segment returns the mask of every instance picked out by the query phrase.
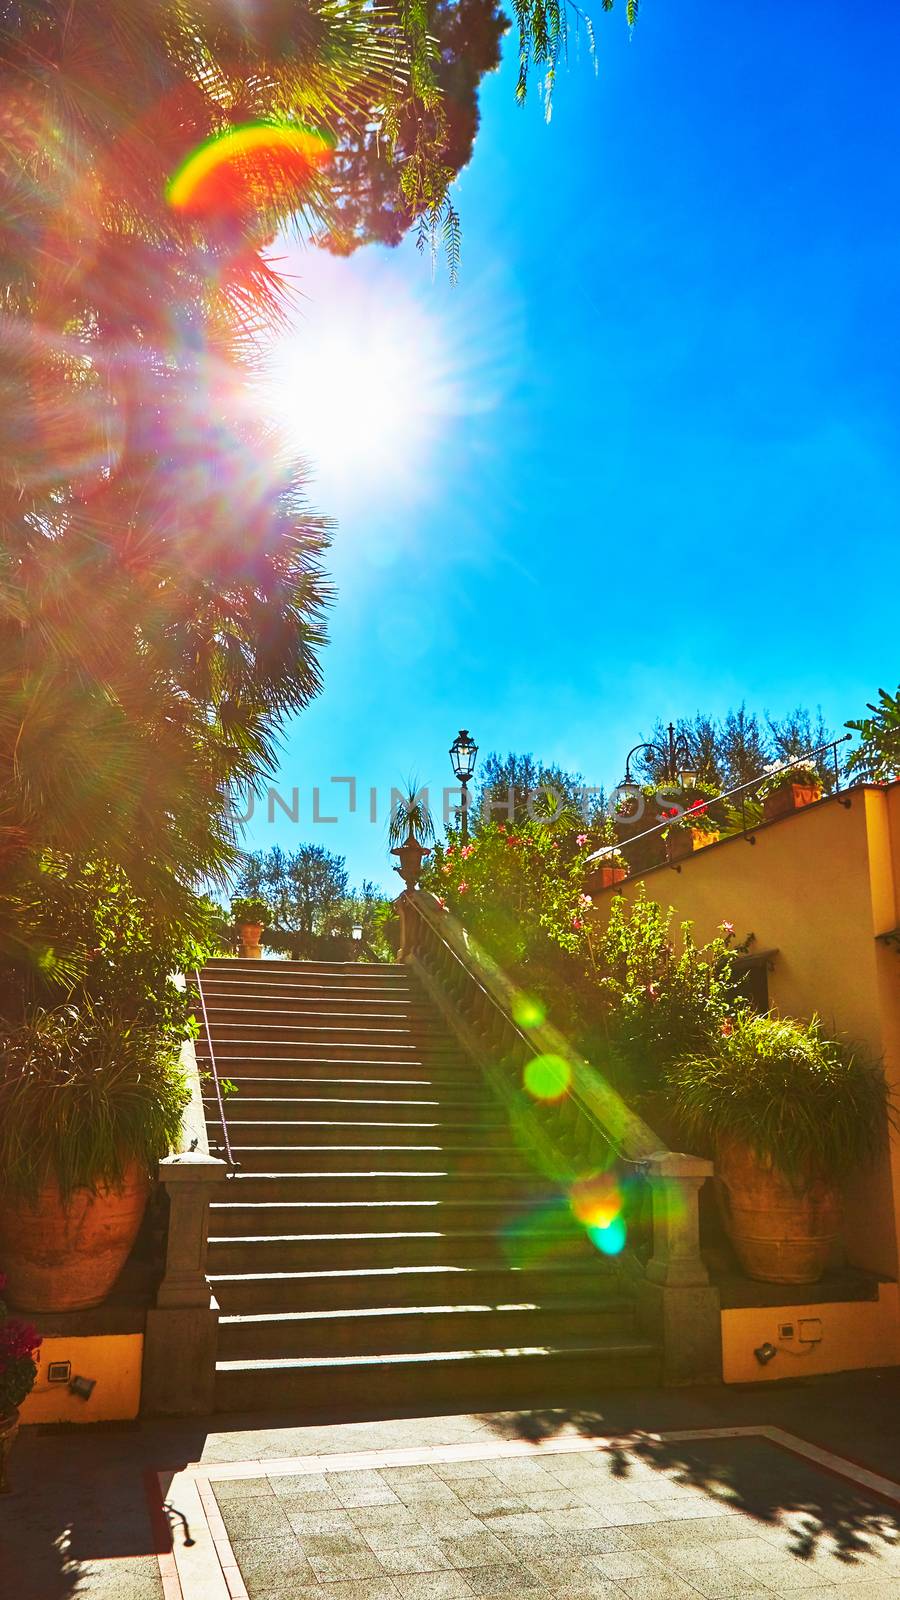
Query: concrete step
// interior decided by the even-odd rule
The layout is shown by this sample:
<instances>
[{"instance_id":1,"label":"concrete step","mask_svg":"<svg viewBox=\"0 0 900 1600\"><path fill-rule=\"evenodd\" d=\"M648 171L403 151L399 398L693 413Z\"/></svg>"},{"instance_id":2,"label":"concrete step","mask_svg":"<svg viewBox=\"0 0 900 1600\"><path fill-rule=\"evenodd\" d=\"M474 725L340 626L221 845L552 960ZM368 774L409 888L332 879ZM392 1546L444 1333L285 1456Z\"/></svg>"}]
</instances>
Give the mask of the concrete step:
<instances>
[{"instance_id":1,"label":"concrete step","mask_svg":"<svg viewBox=\"0 0 900 1600\"><path fill-rule=\"evenodd\" d=\"M595 1255L584 1234L565 1228L542 1227L538 1220L526 1230L482 1223L480 1227L452 1229L445 1218L423 1220L406 1228L392 1217L385 1217L382 1227L372 1211L364 1219L367 1226L356 1229L335 1225L334 1232L313 1231L303 1234L269 1236L264 1232L239 1237L211 1236L208 1257L210 1275L253 1272L295 1272L378 1267L443 1267L493 1261L501 1268L525 1259L551 1264L564 1258L583 1263Z\"/></svg>"},{"instance_id":2,"label":"concrete step","mask_svg":"<svg viewBox=\"0 0 900 1600\"><path fill-rule=\"evenodd\" d=\"M292 1073L285 1072L284 1058L275 1058L278 1064L273 1075L254 1070L264 1058L248 1059L248 1072L241 1071L241 1059L228 1058L228 1072L223 1071L222 1059L217 1054L216 1061L220 1077L228 1077L238 1088L232 1102L236 1105L241 1097L266 1099L275 1104L289 1095L291 1083L306 1084L315 1081L329 1082L348 1078L356 1082L379 1082L400 1088L405 1085L432 1087L437 1090L445 1086L468 1086L484 1095L486 1091L483 1077L463 1063L452 1069L408 1063L372 1063L361 1061L338 1064L320 1059L296 1062ZM212 1076L205 1081L206 1097L211 1100L215 1097ZM199 1055L205 1070L210 1069L209 1056Z\"/></svg>"},{"instance_id":3,"label":"concrete step","mask_svg":"<svg viewBox=\"0 0 900 1600\"><path fill-rule=\"evenodd\" d=\"M412 1127L453 1126L470 1129L504 1126L502 1112L483 1102L478 1106L464 1101L450 1103L443 1101L407 1099L399 1102L388 1096L381 1097L373 1089L371 1092L337 1098L321 1094L315 1096L308 1094L295 1097L293 1104L304 1108L302 1120L309 1124L320 1122L343 1124L372 1123L381 1126L408 1126ZM225 1115L230 1130L229 1109L226 1096Z\"/></svg>"},{"instance_id":4,"label":"concrete step","mask_svg":"<svg viewBox=\"0 0 900 1600\"><path fill-rule=\"evenodd\" d=\"M595 1252L592 1257L555 1266L498 1267L497 1263L474 1262L444 1266L390 1266L324 1269L320 1271L220 1273L210 1279L218 1304L230 1314L287 1311L333 1311L390 1306L537 1302L547 1305L574 1300L581 1302L627 1298L628 1283L617 1260Z\"/></svg>"},{"instance_id":5,"label":"concrete step","mask_svg":"<svg viewBox=\"0 0 900 1600\"><path fill-rule=\"evenodd\" d=\"M417 1066L441 1066L452 1069L455 1063L468 1070L472 1067L461 1051L448 1044L430 1044L408 1039L403 1043L392 1040L381 1040L377 1044L335 1039L330 1041L274 1039L267 1036L240 1037L230 1035L220 1037L213 1029L212 1040L217 1064L226 1059L258 1061L263 1059L297 1061L311 1060L349 1065L362 1062L377 1065L407 1064ZM198 1059L209 1060L209 1046L204 1036L196 1044Z\"/></svg>"},{"instance_id":6,"label":"concrete step","mask_svg":"<svg viewBox=\"0 0 900 1600\"><path fill-rule=\"evenodd\" d=\"M577 1401L596 1407L597 1394L609 1389L654 1386L660 1379L659 1349L650 1341L612 1337L569 1346L559 1342L529 1350L496 1348L488 1351L459 1350L355 1357L278 1359L254 1362L217 1362L216 1411L244 1411L270 1407L289 1411L294 1421L338 1416L362 1418L404 1414L552 1407Z\"/></svg>"},{"instance_id":7,"label":"concrete step","mask_svg":"<svg viewBox=\"0 0 900 1600\"><path fill-rule=\"evenodd\" d=\"M382 1199L356 1198L312 1198L302 1200L215 1204L210 1206L210 1237L285 1236L358 1232L381 1228L396 1230L489 1228L497 1232L526 1224L533 1211L553 1204L552 1199L528 1192L523 1186L516 1195L487 1195L476 1197L407 1199L394 1197ZM298 1180L308 1193L309 1179Z\"/></svg>"},{"instance_id":8,"label":"concrete step","mask_svg":"<svg viewBox=\"0 0 900 1600\"><path fill-rule=\"evenodd\" d=\"M289 1116L279 1115L276 1108L274 1120L290 1120L302 1116L302 1104L311 1100L345 1101L364 1099L399 1105L477 1105L486 1103L486 1087L475 1080L432 1083L427 1079L394 1079L383 1074L367 1074L362 1068L348 1069L339 1076L307 1075L301 1067L292 1078L293 1092L289 1099L285 1098L275 1103L295 1108ZM253 1100L258 1107L263 1100L266 1120L271 1118L262 1096L246 1095L237 1086L235 1092L227 1091L225 1097L225 1113L230 1123L242 1100ZM214 1085L207 1083L204 1102L210 1114L217 1113L217 1101ZM237 1085L237 1080L231 1071L224 1072L219 1064L220 1076Z\"/></svg>"},{"instance_id":9,"label":"concrete step","mask_svg":"<svg viewBox=\"0 0 900 1600\"><path fill-rule=\"evenodd\" d=\"M373 979L386 982L410 982L410 970L401 963L353 962L296 961L265 958L258 960L230 957L216 957L208 961L201 972L201 982L205 984L206 979L234 974L264 981L293 981L317 978L332 981L347 979L356 982L366 982Z\"/></svg>"},{"instance_id":10,"label":"concrete step","mask_svg":"<svg viewBox=\"0 0 900 1600\"><path fill-rule=\"evenodd\" d=\"M399 1209L406 1205L436 1205L512 1201L518 1204L547 1204L560 1199L549 1189L541 1190L539 1180L531 1173L434 1174L350 1172L343 1174L326 1171L316 1174L301 1170L292 1174L294 1192L290 1201L277 1201L278 1208L315 1203L394 1206ZM234 1195L222 1200L223 1187L218 1185L215 1199L217 1232L233 1231L221 1225L227 1220L225 1212L234 1217L276 1202L245 1201ZM236 1190L240 1196L245 1168L240 1167L240 1183L227 1182L227 1191ZM243 1151L232 1145L238 1163L243 1160Z\"/></svg>"},{"instance_id":11,"label":"concrete step","mask_svg":"<svg viewBox=\"0 0 900 1600\"><path fill-rule=\"evenodd\" d=\"M223 1178L210 1187L210 1202L217 1207L242 1207L302 1204L308 1200L311 1183L320 1183L330 1188L331 1176L325 1172L320 1179L311 1180L308 1173L302 1169L286 1172L273 1166L270 1170L251 1170L241 1167L232 1176ZM542 1195L542 1207L569 1218L571 1210L564 1196L554 1191L535 1174L522 1175L513 1173L510 1180L526 1192L526 1199L536 1204ZM401 1172L394 1183L391 1179L383 1181L391 1186L386 1198L395 1203L398 1198L397 1192L410 1176ZM490 1191L484 1188L485 1178L476 1176L454 1180L468 1183L470 1192L476 1190L490 1197ZM360 1177L351 1173L347 1180L348 1185L359 1183ZM435 1185L441 1180L420 1180ZM371 1180L363 1179L366 1188Z\"/></svg>"},{"instance_id":12,"label":"concrete step","mask_svg":"<svg viewBox=\"0 0 900 1600\"><path fill-rule=\"evenodd\" d=\"M532 1184L542 1181L531 1165L514 1147L488 1144L441 1147L435 1144L415 1147L376 1143L366 1146L324 1147L314 1142L305 1140L292 1145L294 1156L292 1171L297 1175L329 1174L354 1176L365 1174L449 1178L486 1178L496 1173L530 1179ZM247 1124L229 1121L230 1140L238 1150ZM250 1142L258 1147L264 1141L253 1136Z\"/></svg>"},{"instance_id":13,"label":"concrete step","mask_svg":"<svg viewBox=\"0 0 900 1600\"><path fill-rule=\"evenodd\" d=\"M623 1298L585 1305L570 1301L547 1308L535 1302L497 1303L492 1296L482 1304L396 1306L351 1310L226 1314L219 1319L218 1360L255 1360L263 1358L352 1356L444 1350L529 1347L553 1344L561 1338L589 1345L597 1335L630 1338L635 1334L634 1302Z\"/></svg>"},{"instance_id":14,"label":"concrete step","mask_svg":"<svg viewBox=\"0 0 900 1600\"><path fill-rule=\"evenodd\" d=\"M214 1046L233 1038L290 1042L360 1046L401 1046L408 1050L416 1044L460 1051L448 1041L446 1034L432 1024L419 1027L392 1019L367 1019L356 1025L340 1020L330 1022L300 1017L289 1011L283 1020L268 1011L262 1018L251 1018L238 1008L215 1017L210 1016L210 1031Z\"/></svg>"},{"instance_id":15,"label":"concrete step","mask_svg":"<svg viewBox=\"0 0 900 1600\"><path fill-rule=\"evenodd\" d=\"M306 1018L310 1017L389 1018L396 1015L401 1021L434 1022L434 1012L427 1002L409 994L336 992L324 991L295 993L278 989L253 991L236 991L230 988L210 991L204 984L204 994L207 1012L211 1017L232 1012L262 1017L268 1015Z\"/></svg>"},{"instance_id":16,"label":"concrete step","mask_svg":"<svg viewBox=\"0 0 900 1600\"><path fill-rule=\"evenodd\" d=\"M465 1121L422 1117L415 1121L403 1121L389 1115L370 1116L351 1119L335 1117L333 1108L323 1113L303 1118L306 1134L303 1145L316 1144L329 1148L370 1146L373 1142L394 1147L417 1147L424 1141L457 1145L468 1142L475 1148L507 1142L513 1147L511 1131L502 1121L486 1119ZM210 1138L222 1140L218 1124L209 1119ZM230 1132L232 1124L226 1108Z\"/></svg>"}]
</instances>

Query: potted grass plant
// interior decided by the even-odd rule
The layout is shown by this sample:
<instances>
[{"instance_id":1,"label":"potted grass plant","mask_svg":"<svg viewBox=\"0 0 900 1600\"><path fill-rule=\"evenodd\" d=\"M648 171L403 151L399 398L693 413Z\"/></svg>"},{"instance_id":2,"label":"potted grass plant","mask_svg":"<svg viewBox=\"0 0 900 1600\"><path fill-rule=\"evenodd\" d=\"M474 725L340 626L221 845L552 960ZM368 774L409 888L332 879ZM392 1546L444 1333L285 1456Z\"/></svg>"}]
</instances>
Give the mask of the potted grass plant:
<instances>
[{"instance_id":1,"label":"potted grass plant","mask_svg":"<svg viewBox=\"0 0 900 1600\"><path fill-rule=\"evenodd\" d=\"M62 1311L98 1305L111 1290L133 1246L147 1204L152 1169L176 1144L188 1095L171 1032L109 1016L85 1003L36 1012L20 1025L3 1029L0 1039L0 1257L7 1271L9 1302L34 1311Z\"/></svg>"},{"instance_id":2,"label":"potted grass plant","mask_svg":"<svg viewBox=\"0 0 900 1600\"><path fill-rule=\"evenodd\" d=\"M239 897L232 900L232 915L239 934L242 958L260 959L262 954L261 939L269 912L269 907L263 899L258 897Z\"/></svg>"},{"instance_id":3,"label":"potted grass plant","mask_svg":"<svg viewBox=\"0 0 900 1600\"><path fill-rule=\"evenodd\" d=\"M883 1139L890 1108L883 1068L864 1054L828 1036L817 1018L807 1023L747 1011L727 1024L714 1047L681 1059L668 1073L676 1114L686 1131L714 1150L717 1191L725 1225L742 1266L751 1278L777 1283L812 1284L821 1277L842 1225L842 1184L853 1171L872 1159Z\"/></svg>"},{"instance_id":4,"label":"potted grass plant","mask_svg":"<svg viewBox=\"0 0 900 1600\"><path fill-rule=\"evenodd\" d=\"M416 887L424 858L432 852L426 841L435 839L435 824L424 792L411 781L401 793L390 814L388 825L388 838L391 849L390 853L398 857L398 863L394 870L398 872L409 891Z\"/></svg>"},{"instance_id":5,"label":"potted grass plant","mask_svg":"<svg viewBox=\"0 0 900 1600\"><path fill-rule=\"evenodd\" d=\"M0 1494L8 1493L7 1465L8 1457L19 1427L19 1407L33 1387L37 1374L35 1355L42 1341L34 1326L9 1316L3 1299L6 1283L6 1277L0 1273Z\"/></svg>"},{"instance_id":6,"label":"potted grass plant","mask_svg":"<svg viewBox=\"0 0 900 1600\"><path fill-rule=\"evenodd\" d=\"M766 821L776 820L821 799L823 793L821 776L816 767L807 762L798 761L772 774L760 790L763 806L763 813Z\"/></svg>"}]
</instances>

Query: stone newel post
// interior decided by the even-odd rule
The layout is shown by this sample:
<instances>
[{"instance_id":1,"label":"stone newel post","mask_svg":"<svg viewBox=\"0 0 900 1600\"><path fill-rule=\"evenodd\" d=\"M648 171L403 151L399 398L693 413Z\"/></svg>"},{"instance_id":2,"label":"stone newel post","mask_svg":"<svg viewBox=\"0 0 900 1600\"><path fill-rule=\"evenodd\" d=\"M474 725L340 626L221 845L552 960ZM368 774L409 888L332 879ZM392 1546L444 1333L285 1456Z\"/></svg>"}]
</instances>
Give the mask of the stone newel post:
<instances>
[{"instance_id":1,"label":"stone newel post","mask_svg":"<svg viewBox=\"0 0 900 1600\"><path fill-rule=\"evenodd\" d=\"M168 1193L170 1205L167 1252L164 1275L157 1294L156 1306L148 1311L144 1350L142 1412L160 1415L206 1414L212 1411L219 1312L206 1276L209 1202L213 1186L226 1175L226 1163L198 1150L167 1157L159 1163L159 1176Z\"/></svg>"},{"instance_id":2,"label":"stone newel post","mask_svg":"<svg viewBox=\"0 0 900 1600\"><path fill-rule=\"evenodd\" d=\"M699 1192L705 1180L713 1174L713 1164L704 1158L664 1150L649 1159L653 1225L653 1250L638 1297L640 1318L646 1330L660 1340L664 1353L666 1383L716 1382L721 1376L721 1336L719 1291L709 1283L709 1275L699 1249Z\"/></svg>"}]
</instances>

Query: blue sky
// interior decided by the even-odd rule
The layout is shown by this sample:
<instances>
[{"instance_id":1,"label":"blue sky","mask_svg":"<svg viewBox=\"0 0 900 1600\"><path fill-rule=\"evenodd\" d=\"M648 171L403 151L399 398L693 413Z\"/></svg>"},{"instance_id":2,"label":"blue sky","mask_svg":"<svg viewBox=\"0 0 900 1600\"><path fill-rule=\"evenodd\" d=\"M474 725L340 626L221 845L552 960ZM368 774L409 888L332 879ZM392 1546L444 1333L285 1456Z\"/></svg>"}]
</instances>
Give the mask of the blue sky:
<instances>
[{"instance_id":1,"label":"blue sky","mask_svg":"<svg viewBox=\"0 0 900 1600\"><path fill-rule=\"evenodd\" d=\"M368 822L369 787L383 798L411 772L437 789L449 780L448 743L464 723L487 749L530 751L608 784L620 778L626 751L655 721L740 703L775 713L819 704L835 730L898 675L900 218L900 8L881 0L859 12L830 0L710 6L697 0L647 0L630 42L622 10L597 18L599 76L573 40L547 125L536 91L524 110L514 105L514 47L482 91L482 125L473 160L455 187L463 228L462 275L455 289L408 242L396 252L370 250L342 263L308 253L294 263L308 300L283 362L277 393L300 441L320 452L310 498L339 519L330 565L338 588L321 698L289 728L278 785L299 790L300 824L254 816L245 841L251 849L312 839L346 855L351 874L392 885L382 825ZM348 343L352 396L321 387L336 328ZM332 774L356 775L363 795L356 817L347 816L346 788L328 784ZM313 785L337 823L312 824Z\"/></svg>"}]
</instances>

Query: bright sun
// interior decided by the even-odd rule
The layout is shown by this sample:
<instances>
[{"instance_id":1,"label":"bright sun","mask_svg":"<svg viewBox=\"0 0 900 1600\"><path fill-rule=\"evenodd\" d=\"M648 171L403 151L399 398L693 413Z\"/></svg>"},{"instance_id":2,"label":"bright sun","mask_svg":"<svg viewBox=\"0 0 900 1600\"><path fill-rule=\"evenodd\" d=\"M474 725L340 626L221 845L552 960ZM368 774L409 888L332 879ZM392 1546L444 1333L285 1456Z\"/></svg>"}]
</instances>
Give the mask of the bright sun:
<instances>
[{"instance_id":1,"label":"bright sun","mask_svg":"<svg viewBox=\"0 0 900 1600\"><path fill-rule=\"evenodd\" d=\"M407 497L426 474L428 456L449 417L460 412L463 385L450 371L450 334L439 313L415 298L393 273L327 257L304 257L302 272L303 307L294 324L272 350L264 383L266 407L285 431L290 443L308 460L319 488L335 487L342 501L362 499L377 489L390 489Z\"/></svg>"}]
</instances>

